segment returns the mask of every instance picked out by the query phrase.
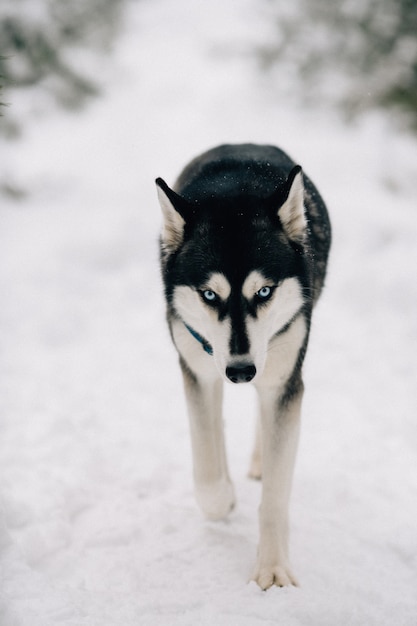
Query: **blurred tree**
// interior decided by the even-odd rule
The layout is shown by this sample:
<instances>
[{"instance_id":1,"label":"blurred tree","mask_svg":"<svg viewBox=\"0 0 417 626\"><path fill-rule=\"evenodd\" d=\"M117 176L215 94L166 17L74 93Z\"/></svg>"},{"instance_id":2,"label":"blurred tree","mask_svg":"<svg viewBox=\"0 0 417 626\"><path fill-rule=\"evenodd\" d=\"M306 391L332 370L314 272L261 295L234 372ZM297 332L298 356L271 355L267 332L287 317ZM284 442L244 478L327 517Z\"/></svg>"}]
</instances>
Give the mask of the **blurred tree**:
<instances>
[{"instance_id":1,"label":"blurred tree","mask_svg":"<svg viewBox=\"0 0 417 626\"><path fill-rule=\"evenodd\" d=\"M1 128L10 135L17 134L21 123L22 106L14 106L17 92L25 91L26 103L37 94L42 93L42 105L51 100L68 108L79 107L88 97L97 93L98 85L87 68L92 65L91 54L93 50L105 50L112 41L120 21L122 0L2 0L0 7L0 40L1 44L0 71L3 88L2 96L3 104L12 106L3 111L3 122Z\"/></svg>"},{"instance_id":2,"label":"blurred tree","mask_svg":"<svg viewBox=\"0 0 417 626\"><path fill-rule=\"evenodd\" d=\"M394 107L405 114L417 131L417 0L296 0L292 3L284 4L279 0L267 0L267 6L274 26L271 44L258 48L257 53L263 67L272 70L276 68L288 72L302 95L311 100L325 99L341 106L346 113L351 116L371 107Z\"/></svg>"}]
</instances>

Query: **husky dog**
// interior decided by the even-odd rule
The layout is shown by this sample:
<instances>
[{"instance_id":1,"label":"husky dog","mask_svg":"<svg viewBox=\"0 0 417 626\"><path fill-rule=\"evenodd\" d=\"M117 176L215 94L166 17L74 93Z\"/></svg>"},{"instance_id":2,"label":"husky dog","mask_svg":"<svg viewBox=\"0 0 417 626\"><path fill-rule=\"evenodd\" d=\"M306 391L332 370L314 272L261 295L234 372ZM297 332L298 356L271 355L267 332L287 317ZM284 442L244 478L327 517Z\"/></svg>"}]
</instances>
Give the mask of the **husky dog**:
<instances>
[{"instance_id":1,"label":"husky dog","mask_svg":"<svg viewBox=\"0 0 417 626\"><path fill-rule=\"evenodd\" d=\"M191 430L195 491L198 504L209 519L216 520L224 517L234 508L235 498L227 464L223 433L222 406L223 381L239 384L253 382L259 397L259 421L249 475L254 478L262 478L262 495L259 513L260 536L257 562L253 577L262 589L297 583L289 565L288 546L288 506L300 424L300 408L303 394L302 367L308 341L312 310L323 286L330 243L330 224L324 203L313 184L284 152L272 145L221 145L194 159L184 169L172 189L159 177L156 182L164 220L161 238L161 262L170 332L178 353L183 376Z\"/></svg>"}]
</instances>

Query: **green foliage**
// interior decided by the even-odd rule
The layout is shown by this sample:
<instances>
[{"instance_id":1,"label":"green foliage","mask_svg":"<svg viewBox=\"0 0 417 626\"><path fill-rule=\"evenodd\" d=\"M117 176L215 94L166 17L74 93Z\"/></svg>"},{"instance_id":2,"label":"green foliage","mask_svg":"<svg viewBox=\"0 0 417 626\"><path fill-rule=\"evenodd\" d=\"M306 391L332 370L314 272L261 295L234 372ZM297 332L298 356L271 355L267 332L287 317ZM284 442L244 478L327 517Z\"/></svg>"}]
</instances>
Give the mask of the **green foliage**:
<instances>
[{"instance_id":1,"label":"green foliage","mask_svg":"<svg viewBox=\"0 0 417 626\"><path fill-rule=\"evenodd\" d=\"M279 0L270 0L267 4L270 17L274 23L274 34L270 44L258 48L257 53L263 67L270 70L278 69L286 71L292 78L299 95L304 94L311 100L328 100L337 104L350 116L373 107L388 107L404 113L410 123L417 129L417 0L296 0L288 7Z\"/></svg>"},{"instance_id":2,"label":"green foliage","mask_svg":"<svg viewBox=\"0 0 417 626\"><path fill-rule=\"evenodd\" d=\"M7 0L3 0L0 9L0 39L1 43L0 74L2 78L4 104L10 105L11 113L6 109L9 124L2 127L11 129L10 121L13 117L13 102L17 91L26 89L29 99L32 95L31 88L40 86L46 98L68 108L80 107L89 96L96 94L98 90L97 82L80 61L80 50L90 56L93 50L103 52L110 44L115 34L120 20L121 8L124 0ZM13 126L16 131L18 120L14 118Z\"/></svg>"}]
</instances>

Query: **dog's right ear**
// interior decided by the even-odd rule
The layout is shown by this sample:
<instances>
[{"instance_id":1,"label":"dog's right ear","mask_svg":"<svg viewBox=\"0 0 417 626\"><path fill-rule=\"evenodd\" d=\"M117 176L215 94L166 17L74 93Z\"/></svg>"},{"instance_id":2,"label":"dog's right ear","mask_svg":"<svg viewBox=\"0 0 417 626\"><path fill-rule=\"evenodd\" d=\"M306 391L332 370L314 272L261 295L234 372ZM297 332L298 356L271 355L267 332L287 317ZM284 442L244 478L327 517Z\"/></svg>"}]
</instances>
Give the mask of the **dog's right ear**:
<instances>
[{"instance_id":1,"label":"dog's right ear","mask_svg":"<svg viewBox=\"0 0 417 626\"><path fill-rule=\"evenodd\" d=\"M178 249L182 242L185 223L187 218L187 214L190 208L186 200L170 189L162 178L156 178L156 183L159 201L163 214L164 220L161 238L163 244L166 249L173 252Z\"/></svg>"}]
</instances>

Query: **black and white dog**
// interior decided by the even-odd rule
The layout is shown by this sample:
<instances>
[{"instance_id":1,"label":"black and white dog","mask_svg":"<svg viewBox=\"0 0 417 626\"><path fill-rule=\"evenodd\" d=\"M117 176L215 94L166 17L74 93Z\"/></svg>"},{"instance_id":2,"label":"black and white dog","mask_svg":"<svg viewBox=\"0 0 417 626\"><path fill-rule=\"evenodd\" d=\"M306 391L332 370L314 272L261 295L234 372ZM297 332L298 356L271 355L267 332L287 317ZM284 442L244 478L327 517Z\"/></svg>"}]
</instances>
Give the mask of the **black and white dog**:
<instances>
[{"instance_id":1,"label":"black and white dog","mask_svg":"<svg viewBox=\"0 0 417 626\"><path fill-rule=\"evenodd\" d=\"M330 242L330 224L324 203L313 184L284 152L273 146L245 144L219 146L194 159L183 171L172 189L159 177L156 182L164 219L161 241L161 262L167 307L167 319L181 365L190 420L196 500L208 519L221 519L230 512L235 502L233 486L229 476L223 435L222 412L223 381L238 383L252 382L258 392L260 411L259 425L249 475L263 480L262 497L259 514L260 536L257 565L253 577L262 589L297 583L288 563L288 508L300 423L300 410L303 393L302 366L307 347L312 311L323 285Z\"/></svg>"}]
</instances>

